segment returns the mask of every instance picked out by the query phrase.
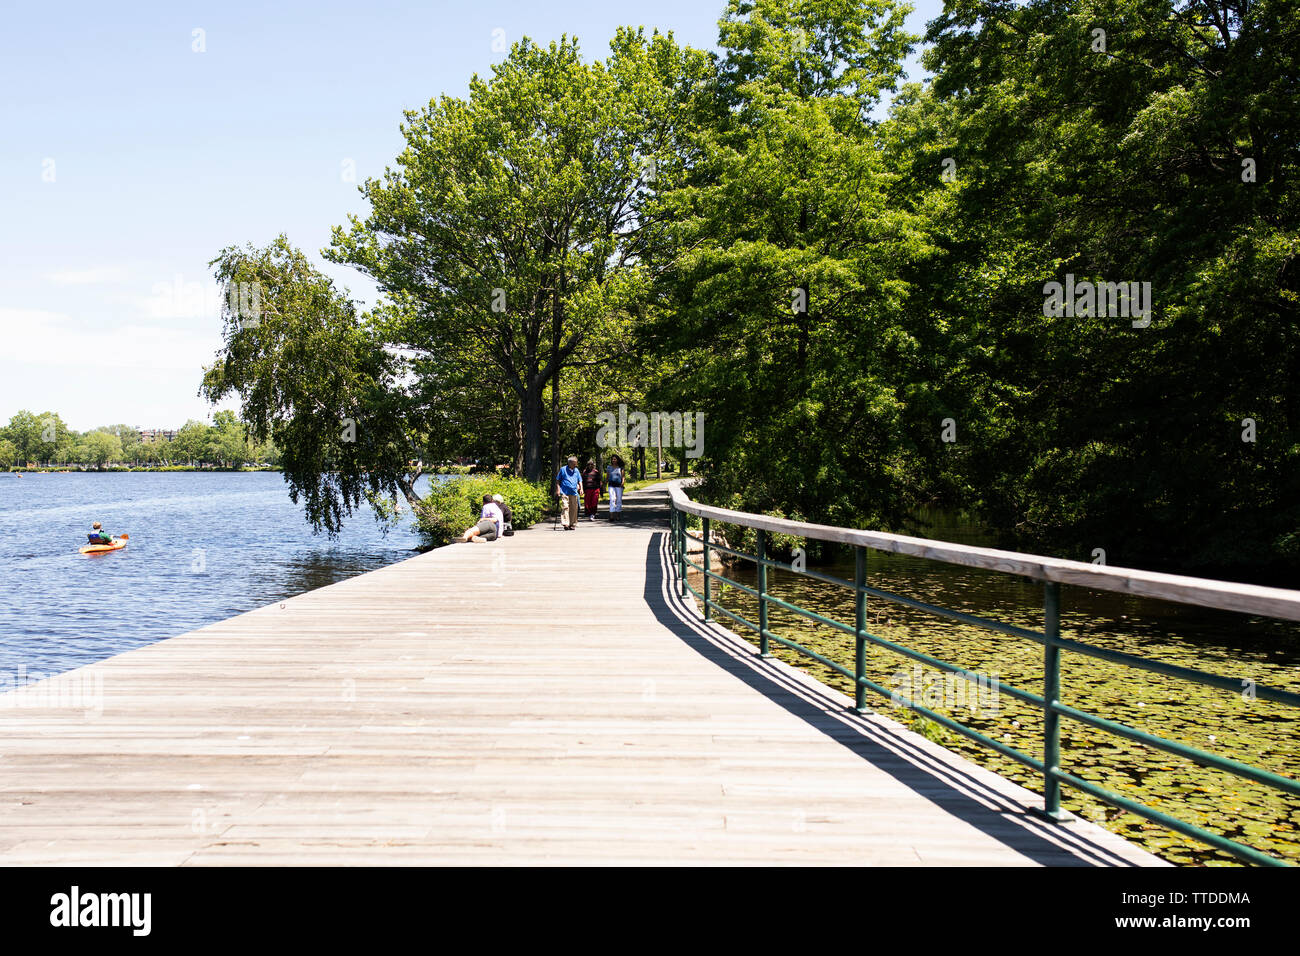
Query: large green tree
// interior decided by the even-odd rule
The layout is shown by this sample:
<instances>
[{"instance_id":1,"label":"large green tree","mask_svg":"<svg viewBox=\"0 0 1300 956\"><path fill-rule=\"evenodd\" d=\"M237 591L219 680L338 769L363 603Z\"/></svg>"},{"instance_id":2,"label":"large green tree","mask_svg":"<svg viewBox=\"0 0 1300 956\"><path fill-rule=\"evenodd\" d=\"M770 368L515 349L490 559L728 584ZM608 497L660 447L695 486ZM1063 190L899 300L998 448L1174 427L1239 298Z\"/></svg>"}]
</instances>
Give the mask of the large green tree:
<instances>
[{"instance_id":1,"label":"large green tree","mask_svg":"<svg viewBox=\"0 0 1300 956\"><path fill-rule=\"evenodd\" d=\"M200 393L213 403L234 395L240 399L243 419L254 442L273 442L281 451L280 464L294 502L304 501L306 513L315 528L337 533L344 519L371 494L418 501L415 484L421 473L425 415L405 380L410 368L401 355L388 348L378 325L282 237L265 248L227 248L213 263L218 282L250 293L228 297L224 313L224 348L206 373ZM188 446L184 428L176 441L184 453L198 458L210 446L206 429L198 452ZM217 418L222 427L239 428L232 418ZM245 303L257 303L250 313Z\"/></svg>"},{"instance_id":2,"label":"large green tree","mask_svg":"<svg viewBox=\"0 0 1300 956\"><path fill-rule=\"evenodd\" d=\"M39 414L23 409L14 414L3 430L5 436L15 447L20 463L48 463L54 461L65 462L70 460L75 436L57 414L47 411Z\"/></svg>"},{"instance_id":3,"label":"large green tree","mask_svg":"<svg viewBox=\"0 0 1300 956\"><path fill-rule=\"evenodd\" d=\"M462 430L468 425L503 430L513 441L516 467L529 479L541 479L545 466L546 397L551 397L552 458L559 440L561 381L566 368L609 364L623 348L626 329L658 266L664 231L655 185L673 176L681 161L676 148L695 88L708 74L705 54L678 47L670 37L621 30L605 62L585 62L575 42L566 38L547 47L520 41L488 79L473 78L467 100L445 96L410 114L402 128L407 144L393 169L362 187L372 212L336 232L328 256L371 275L394 304L383 322L383 337L410 357L417 390L435 421L441 405L453 410Z\"/></svg>"},{"instance_id":4,"label":"large green tree","mask_svg":"<svg viewBox=\"0 0 1300 956\"><path fill-rule=\"evenodd\" d=\"M247 438L246 427L232 410L222 410L215 413L208 440L208 452L211 460L227 467L238 467L250 457L251 451Z\"/></svg>"},{"instance_id":5,"label":"large green tree","mask_svg":"<svg viewBox=\"0 0 1300 956\"><path fill-rule=\"evenodd\" d=\"M929 67L937 73L932 94L913 96L896 115L914 180L948 192L935 219L944 251L926 263L931 280L912 306L943 318L950 348L937 341L961 438L943 463L949 489L1022 541L1081 558L1102 547L1111 561L1214 571L1267 564L1300 565L1300 278L1300 147L1300 16L1294 0L1212 3L1190 0L1007 3L953 0L930 26ZM1078 282L1150 282L1153 312L1145 319L1100 314L1044 315L1044 286L1069 274ZM945 158L955 181L940 184Z\"/></svg>"},{"instance_id":6,"label":"large green tree","mask_svg":"<svg viewBox=\"0 0 1300 956\"><path fill-rule=\"evenodd\" d=\"M173 443L174 448L188 463L199 463L207 460L208 442L208 427L203 423L191 418L178 430Z\"/></svg>"},{"instance_id":7,"label":"large green tree","mask_svg":"<svg viewBox=\"0 0 1300 956\"><path fill-rule=\"evenodd\" d=\"M78 463L94 465L101 468L108 463L122 459L122 443L118 435L107 429L95 429L79 437L74 444L73 455Z\"/></svg>"},{"instance_id":8,"label":"large green tree","mask_svg":"<svg viewBox=\"0 0 1300 956\"><path fill-rule=\"evenodd\" d=\"M903 518L906 448L899 444L900 383L913 344L900 319L908 286L899 278L902 267L926 248L925 220L891 201L896 179L888 169L869 113L899 77L909 38L901 26L905 8L885 0L732 0L719 27L724 56L688 180L664 200L674 211L679 257L665 284L672 308L646 329L654 348L676 350L680 368L653 393L660 405L705 413L704 453L711 493L759 510L778 509L822 520L872 524Z\"/></svg>"}]
</instances>

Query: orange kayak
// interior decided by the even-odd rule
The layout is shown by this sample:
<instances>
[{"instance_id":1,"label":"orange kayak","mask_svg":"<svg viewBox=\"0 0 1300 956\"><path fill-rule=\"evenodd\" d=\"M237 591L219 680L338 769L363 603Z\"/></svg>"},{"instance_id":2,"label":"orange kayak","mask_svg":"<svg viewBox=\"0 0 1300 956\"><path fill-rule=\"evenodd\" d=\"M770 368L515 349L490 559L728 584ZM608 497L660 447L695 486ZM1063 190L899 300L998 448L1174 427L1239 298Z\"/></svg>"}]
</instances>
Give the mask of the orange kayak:
<instances>
[{"instance_id":1,"label":"orange kayak","mask_svg":"<svg viewBox=\"0 0 1300 956\"><path fill-rule=\"evenodd\" d=\"M126 533L115 538L111 544L88 544L80 548L80 553L88 555L105 553L122 549L126 547L129 537Z\"/></svg>"}]
</instances>

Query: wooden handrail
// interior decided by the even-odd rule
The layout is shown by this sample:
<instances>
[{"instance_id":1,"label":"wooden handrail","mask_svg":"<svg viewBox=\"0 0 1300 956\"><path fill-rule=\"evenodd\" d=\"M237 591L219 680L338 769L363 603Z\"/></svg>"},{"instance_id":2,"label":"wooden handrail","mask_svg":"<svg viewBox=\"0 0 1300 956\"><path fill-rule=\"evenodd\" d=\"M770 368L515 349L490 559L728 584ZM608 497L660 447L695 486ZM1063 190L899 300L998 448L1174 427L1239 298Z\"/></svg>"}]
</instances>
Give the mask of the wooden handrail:
<instances>
[{"instance_id":1,"label":"wooden handrail","mask_svg":"<svg viewBox=\"0 0 1300 956\"><path fill-rule=\"evenodd\" d=\"M1300 591L1102 565L966 545L888 533L858 530L789 520L699 504L689 499L678 480L671 482L668 488L675 508L711 520L788 535L852 545L862 545L872 549L1027 577L1034 579L1300 622Z\"/></svg>"}]
</instances>

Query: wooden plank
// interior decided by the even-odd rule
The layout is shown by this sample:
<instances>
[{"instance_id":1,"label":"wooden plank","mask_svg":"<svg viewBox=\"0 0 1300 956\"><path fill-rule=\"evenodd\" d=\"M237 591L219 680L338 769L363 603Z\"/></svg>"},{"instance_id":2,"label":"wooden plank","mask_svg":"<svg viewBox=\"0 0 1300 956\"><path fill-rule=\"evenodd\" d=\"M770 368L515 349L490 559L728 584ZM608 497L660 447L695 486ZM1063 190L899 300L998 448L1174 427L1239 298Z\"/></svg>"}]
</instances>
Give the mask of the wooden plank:
<instances>
[{"instance_id":1,"label":"wooden plank","mask_svg":"<svg viewBox=\"0 0 1300 956\"><path fill-rule=\"evenodd\" d=\"M1039 798L878 716L849 715L844 699L796 668L761 659L735 634L704 622L672 593L664 536L666 493L630 494L625 523L597 522L568 533L541 526L497 543L445 548L82 668L69 676L100 693L93 706L57 700L36 684L0 696L0 864L266 865L297 864L806 864L1159 865L1159 860L1092 824L1049 825L1029 812ZM574 574L577 563L595 569L591 581Z\"/></svg>"},{"instance_id":2,"label":"wooden plank","mask_svg":"<svg viewBox=\"0 0 1300 956\"><path fill-rule=\"evenodd\" d=\"M1300 591L1103 565L958 544L889 533L844 528L770 517L694 503L674 481L669 491L675 506L687 513L725 523L751 527L777 533L853 545L991 571L1013 574L1033 579L1287 620L1300 620Z\"/></svg>"}]
</instances>

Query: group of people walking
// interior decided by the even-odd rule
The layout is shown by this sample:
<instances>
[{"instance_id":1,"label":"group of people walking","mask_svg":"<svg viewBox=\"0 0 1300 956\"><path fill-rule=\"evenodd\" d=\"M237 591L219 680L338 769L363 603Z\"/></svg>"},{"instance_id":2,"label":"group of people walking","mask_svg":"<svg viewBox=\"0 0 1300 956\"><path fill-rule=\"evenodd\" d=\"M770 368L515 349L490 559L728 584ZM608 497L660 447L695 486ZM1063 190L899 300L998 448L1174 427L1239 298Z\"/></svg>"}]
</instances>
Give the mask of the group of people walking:
<instances>
[{"instance_id":1,"label":"group of people walking","mask_svg":"<svg viewBox=\"0 0 1300 956\"><path fill-rule=\"evenodd\" d=\"M625 481L625 465L621 457L615 453L610 459L603 472L590 458L584 468L578 469L578 457L570 456L555 477L555 493L560 500L560 516L565 530L575 530L579 517L580 502L589 520L596 520L602 491L607 487L609 494L609 518L619 521L622 511L622 498ZM484 494L479 522L462 532L460 540L466 542L494 541L501 537L513 534L511 509L501 495Z\"/></svg>"},{"instance_id":2,"label":"group of people walking","mask_svg":"<svg viewBox=\"0 0 1300 956\"><path fill-rule=\"evenodd\" d=\"M611 456L603 474L593 459L589 459L582 469L578 469L578 457L569 455L566 465L559 470L555 479L555 493L560 500L560 517L565 530L575 530L579 517L579 495L588 520L596 521L602 489L608 487L610 500L609 513L610 520L619 520L622 512L622 496L625 480L625 464L618 454Z\"/></svg>"}]
</instances>

